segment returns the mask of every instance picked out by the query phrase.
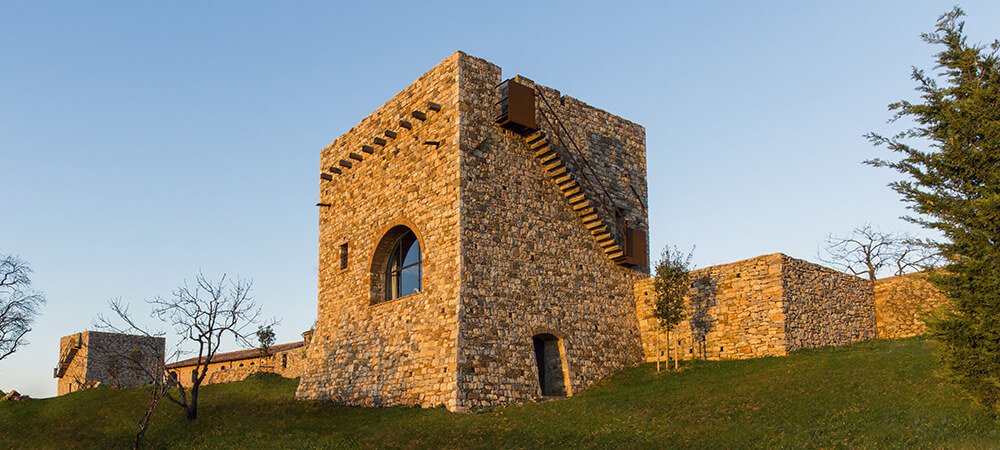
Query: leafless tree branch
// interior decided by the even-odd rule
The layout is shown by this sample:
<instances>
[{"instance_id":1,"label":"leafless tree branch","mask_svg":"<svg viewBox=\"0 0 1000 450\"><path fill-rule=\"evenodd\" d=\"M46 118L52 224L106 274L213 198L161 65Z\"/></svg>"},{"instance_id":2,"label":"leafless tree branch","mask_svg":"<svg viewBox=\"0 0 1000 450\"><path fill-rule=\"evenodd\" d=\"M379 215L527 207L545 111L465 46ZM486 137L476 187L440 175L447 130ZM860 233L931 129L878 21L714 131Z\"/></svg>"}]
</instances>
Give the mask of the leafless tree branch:
<instances>
[{"instance_id":1,"label":"leafless tree branch","mask_svg":"<svg viewBox=\"0 0 1000 450\"><path fill-rule=\"evenodd\" d=\"M901 275L934 267L940 263L940 259L933 247L906 234L882 232L868 223L856 228L847 236L828 235L818 253L819 260L843 271L875 281L885 269L892 269L895 275Z\"/></svg>"},{"instance_id":2,"label":"leafless tree branch","mask_svg":"<svg viewBox=\"0 0 1000 450\"><path fill-rule=\"evenodd\" d=\"M0 361L9 356L28 343L24 338L31 330L31 325L45 301L44 294L33 289L31 285L30 275L32 271L28 263L13 255L0 255Z\"/></svg>"},{"instance_id":3,"label":"leafless tree branch","mask_svg":"<svg viewBox=\"0 0 1000 450\"><path fill-rule=\"evenodd\" d=\"M191 382L186 388L174 373L168 373L164 365L160 365L153 379L150 402L146 411L139 422L139 431L135 441L138 446L152 416L152 411L164 398L180 407L189 421L196 420L200 389L208 373L208 367L218 351L224 338L231 337L237 342L246 345L250 342L249 338L255 335L254 326L260 322L261 308L256 304L252 295L252 280L235 279L231 280L225 275L216 281L209 279L200 271L193 283L185 282L167 296L157 296L146 301L152 311L150 316L173 330L172 335L178 338L177 346L169 359L177 360L182 353L180 349L186 345L192 345L197 350ZM97 322L104 328L148 336L163 336L167 333L152 333L145 327L138 324L126 305L118 299L110 301L111 311L118 320L111 321L100 315ZM272 325L278 322L272 319L266 323ZM123 326L115 326L112 322L122 322Z\"/></svg>"}]
</instances>

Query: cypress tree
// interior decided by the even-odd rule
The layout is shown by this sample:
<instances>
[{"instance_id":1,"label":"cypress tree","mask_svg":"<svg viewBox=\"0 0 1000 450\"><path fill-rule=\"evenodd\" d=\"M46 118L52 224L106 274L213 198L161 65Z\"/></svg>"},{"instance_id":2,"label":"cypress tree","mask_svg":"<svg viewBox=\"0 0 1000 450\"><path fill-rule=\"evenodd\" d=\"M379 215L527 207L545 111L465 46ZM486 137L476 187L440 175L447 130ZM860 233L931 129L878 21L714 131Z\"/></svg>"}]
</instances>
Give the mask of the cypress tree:
<instances>
[{"instance_id":1,"label":"cypress tree","mask_svg":"<svg viewBox=\"0 0 1000 450\"><path fill-rule=\"evenodd\" d=\"M894 112L892 120L905 119L914 125L891 138L872 132L867 137L876 145L888 147L898 157L892 160L876 159L866 162L871 165L894 169L904 175L904 179L889 184L916 214L907 219L939 233L943 237L932 243L948 263L930 279L952 300L950 306L929 323L931 335L942 343L940 355L948 377L994 414L1000 413L1000 235L1000 77L997 54L1000 42L996 41L989 45L969 44L964 31L963 11L957 7L939 18L935 31L921 36L924 41L939 48L934 75L914 67L912 74L921 98L919 102L897 101L888 107Z\"/></svg>"}]
</instances>

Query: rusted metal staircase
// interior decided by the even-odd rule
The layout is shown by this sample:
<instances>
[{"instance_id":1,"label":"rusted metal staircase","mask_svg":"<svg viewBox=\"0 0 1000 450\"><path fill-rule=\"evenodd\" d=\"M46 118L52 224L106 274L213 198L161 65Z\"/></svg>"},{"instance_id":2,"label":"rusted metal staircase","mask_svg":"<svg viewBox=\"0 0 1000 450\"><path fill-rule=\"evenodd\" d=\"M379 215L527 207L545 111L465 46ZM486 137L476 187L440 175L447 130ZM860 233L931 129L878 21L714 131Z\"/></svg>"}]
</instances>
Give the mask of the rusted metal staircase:
<instances>
[{"instance_id":1,"label":"rusted metal staircase","mask_svg":"<svg viewBox=\"0 0 1000 450\"><path fill-rule=\"evenodd\" d=\"M624 213L615 203L598 176L542 92L513 80L507 80L499 86L501 93L500 110L495 121L502 127L524 136L527 144L549 178L553 181L603 252L615 263L626 266L644 266L648 264L645 231L636 229L629 226ZM556 134L551 139L537 124L536 117L542 117L548 129ZM536 112L536 97L541 100L538 104L543 107Z\"/></svg>"},{"instance_id":2,"label":"rusted metal staircase","mask_svg":"<svg viewBox=\"0 0 1000 450\"><path fill-rule=\"evenodd\" d=\"M625 249L623 245L617 241L612 230L612 225L607 222L605 207L591 198L577 179L569 170L559 153L542 130L526 136L526 142L536 158L542 165L547 175L556 185L573 209L584 225L595 239L598 245L610 259L616 262L623 262L626 258Z\"/></svg>"}]
</instances>

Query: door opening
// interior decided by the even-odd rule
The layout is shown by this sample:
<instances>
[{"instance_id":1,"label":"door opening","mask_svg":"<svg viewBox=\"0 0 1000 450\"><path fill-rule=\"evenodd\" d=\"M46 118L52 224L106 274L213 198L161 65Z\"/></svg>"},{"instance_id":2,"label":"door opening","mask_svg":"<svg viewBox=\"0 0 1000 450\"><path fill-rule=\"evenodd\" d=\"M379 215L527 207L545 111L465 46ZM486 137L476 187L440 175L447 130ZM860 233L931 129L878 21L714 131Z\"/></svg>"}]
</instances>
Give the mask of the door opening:
<instances>
[{"instance_id":1,"label":"door opening","mask_svg":"<svg viewBox=\"0 0 1000 450\"><path fill-rule=\"evenodd\" d=\"M567 396L563 366L563 357L560 350L559 338L551 334L534 335L533 342L542 396Z\"/></svg>"}]
</instances>

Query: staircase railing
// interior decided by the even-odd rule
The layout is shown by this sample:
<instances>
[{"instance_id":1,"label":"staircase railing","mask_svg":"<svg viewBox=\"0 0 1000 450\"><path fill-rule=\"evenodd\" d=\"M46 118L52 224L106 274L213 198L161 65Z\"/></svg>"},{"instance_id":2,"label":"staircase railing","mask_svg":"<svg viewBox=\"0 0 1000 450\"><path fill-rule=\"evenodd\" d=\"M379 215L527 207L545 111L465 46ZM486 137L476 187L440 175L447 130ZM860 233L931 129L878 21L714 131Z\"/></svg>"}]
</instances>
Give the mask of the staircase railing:
<instances>
[{"instance_id":1,"label":"staircase railing","mask_svg":"<svg viewBox=\"0 0 1000 450\"><path fill-rule=\"evenodd\" d=\"M576 143L548 100L541 91L535 88L536 95L541 98L548 112L540 110L540 115L550 128L555 131L555 136L561 147L565 148L574 166L580 168L581 180L587 189L594 192L604 200L598 201L601 210L610 215L607 219L622 219L622 224L612 222L607 225L618 227L628 225L627 218L621 209L613 201L606 188ZM564 133L570 145L568 147L562 136ZM624 240L624 228L618 231ZM593 183L600 187L599 191L593 188ZM611 212L607 205L611 205ZM590 176L585 172L590 171Z\"/></svg>"}]
</instances>

